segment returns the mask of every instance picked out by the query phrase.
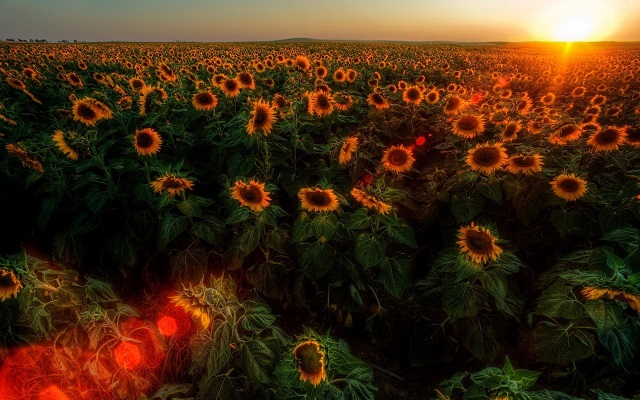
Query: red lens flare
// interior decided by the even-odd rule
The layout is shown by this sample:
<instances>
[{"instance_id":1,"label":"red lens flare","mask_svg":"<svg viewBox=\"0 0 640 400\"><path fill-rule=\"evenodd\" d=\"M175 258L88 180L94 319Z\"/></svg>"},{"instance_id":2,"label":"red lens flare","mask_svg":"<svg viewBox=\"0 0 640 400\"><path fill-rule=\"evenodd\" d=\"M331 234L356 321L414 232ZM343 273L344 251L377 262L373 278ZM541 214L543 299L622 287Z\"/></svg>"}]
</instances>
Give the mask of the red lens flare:
<instances>
[{"instance_id":1,"label":"red lens flare","mask_svg":"<svg viewBox=\"0 0 640 400\"><path fill-rule=\"evenodd\" d=\"M168 316L162 316L157 323L158 328L161 334L168 337L173 336L177 332L178 328L175 318Z\"/></svg>"},{"instance_id":2,"label":"red lens flare","mask_svg":"<svg viewBox=\"0 0 640 400\"><path fill-rule=\"evenodd\" d=\"M121 367L127 370L133 369L140 363L142 358L138 347L134 344L127 342L121 342L114 350L114 355L116 363Z\"/></svg>"},{"instance_id":3,"label":"red lens flare","mask_svg":"<svg viewBox=\"0 0 640 400\"><path fill-rule=\"evenodd\" d=\"M69 397L56 385L50 385L38 393L38 400L69 400Z\"/></svg>"}]
</instances>

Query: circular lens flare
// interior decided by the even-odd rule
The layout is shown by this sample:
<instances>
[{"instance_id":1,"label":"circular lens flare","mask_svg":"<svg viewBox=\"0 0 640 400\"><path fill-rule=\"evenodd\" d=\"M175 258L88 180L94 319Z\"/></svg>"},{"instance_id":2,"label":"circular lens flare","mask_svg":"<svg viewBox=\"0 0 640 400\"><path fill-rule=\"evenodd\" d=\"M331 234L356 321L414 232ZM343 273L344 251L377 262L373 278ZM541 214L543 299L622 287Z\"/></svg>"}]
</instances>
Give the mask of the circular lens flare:
<instances>
[{"instance_id":1,"label":"circular lens flare","mask_svg":"<svg viewBox=\"0 0 640 400\"><path fill-rule=\"evenodd\" d=\"M116 363L121 367L127 370L134 369L141 361L141 355L138 347L134 344L127 342L122 342L114 349L114 355Z\"/></svg>"},{"instance_id":2,"label":"circular lens flare","mask_svg":"<svg viewBox=\"0 0 640 400\"><path fill-rule=\"evenodd\" d=\"M169 337L174 335L178 329L176 321L173 317L167 316L163 316L158 320L157 325L159 330L162 335Z\"/></svg>"}]
</instances>

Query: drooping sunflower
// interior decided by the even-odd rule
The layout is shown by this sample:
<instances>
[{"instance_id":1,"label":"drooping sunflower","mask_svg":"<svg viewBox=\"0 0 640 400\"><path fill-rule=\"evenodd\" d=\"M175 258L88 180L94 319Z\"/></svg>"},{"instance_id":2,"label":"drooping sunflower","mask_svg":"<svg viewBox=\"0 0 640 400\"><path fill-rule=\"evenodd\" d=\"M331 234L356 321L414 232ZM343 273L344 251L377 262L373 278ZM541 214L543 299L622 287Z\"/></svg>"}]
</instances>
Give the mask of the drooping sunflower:
<instances>
[{"instance_id":1,"label":"drooping sunflower","mask_svg":"<svg viewBox=\"0 0 640 400\"><path fill-rule=\"evenodd\" d=\"M251 112L252 116L246 127L247 133L251 135L255 134L260 129L264 135L271 133L272 128L277 119L276 114L276 110L267 101L263 101L261 97L258 101L252 102L253 108Z\"/></svg>"},{"instance_id":2,"label":"drooping sunflower","mask_svg":"<svg viewBox=\"0 0 640 400\"><path fill-rule=\"evenodd\" d=\"M389 101L383 97L380 93L376 92L374 92L369 95L367 99L367 103L379 110L384 109L386 109L390 107Z\"/></svg>"},{"instance_id":3,"label":"drooping sunflower","mask_svg":"<svg viewBox=\"0 0 640 400\"><path fill-rule=\"evenodd\" d=\"M77 135L73 132L70 132L66 135L63 131L59 130L55 130L52 139L56 144L56 145L61 152L71 160L78 160L79 156L78 152L72 147L67 142L66 136L68 136L72 139Z\"/></svg>"},{"instance_id":4,"label":"drooping sunflower","mask_svg":"<svg viewBox=\"0 0 640 400\"><path fill-rule=\"evenodd\" d=\"M531 174L534 172L538 172L542 171L543 163L543 156L536 154L530 156L518 155L510 157L507 161L506 170L512 173L516 174L520 172L524 174Z\"/></svg>"},{"instance_id":5,"label":"drooping sunflower","mask_svg":"<svg viewBox=\"0 0 640 400\"><path fill-rule=\"evenodd\" d=\"M17 278L13 272L4 269L0 269L0 303L12 297L16 297L20 290L23 286L19 279Z\"/></svg>"},{"instance_id":6,"label":"drooping sunflower","mask_svg":"<svg viewBox=\"0 0 640 400\"><path fill-rule=\"evenodd\" d=\"M17 157L21 160L23 166L32 169L36 170L38 172L43 173L44 171L42 164L36 159L30 157L26 150L19 146L21 143L16 144L12 143L8 143L5 147L8 153L12 154Z\"/></svg>"},{"instance_id":7,"label":"drooping sunflower","mask_svg":"<svg viewBox=\"0 0 640 400\"><path fill-rule=\"evenodd\" d=\"M521 115L527 115L530 111L533 105L533 100L529 97L528 93L525 92L519 101L516 105L516 112Z\"/></svg>"},{"instance_id":8,"label":"drooping sunflower","mask_svg":"<svg viewBox=\"0 0 640 400\"><path fill-rule=\"evenodd\" d=\"M454 122L452 130L455 135L465 138L472 138L482 134L484 130L484 119L482 115L467 115L461 117Z\"/></svg>"},{"instance_id":9,"label":"drooping sunflower","mask_svg":"<svg viewBox=\"0 0 640 400\"><path fill-rule=\"evenodd\" d=\"M141 155L151 155L156 154L159 150L162 144L162 139L158 133L154 129L150 128L143 128L145 129L136 130L134 140L134 145L138 154Z\"/></svg>"},{"instance_id":10,"label":"drooping sunflower","mask_svg":"<svg viewBox=\"0 0 640 400\"><path fill-rule=\"evenodd\" d=\"M575 201L582 197L587 191L587 182L573 174L561 174L549 183L552 188L555 195L567 201Z\"/></svg>"},{"instance_id":11,"label":"drooping sunflower","mask_svg":"<svg viewBox=\"0 0 640 400\"><path fill-rule=\"evenodd\" d=\"M477 263L485 263L490 260L496 260L503 251L496 243L497 239L488 228L477 226L472 222L469 226L461 227L458 232L459 239L457 243L461 251L466 253L466 257Z\"/></svg>"},{"instance_id":12,"label":"drooping sunflower","mask_svg":"<svg viewBox=\"0 0 640 400\"><path fill-rule=\"evenodd\" d=\"M95 106L93 107L98 110L100 115L100 119L111 119L113 116L111 109L105 104L102 102L96 99L87 97L87 98L82 99Z\"/></svg>"},{"instance_id":13,"label":"drooping sunflower","mask_svg":"<svg viewBox=\"0 0 640 400\"><path fill-rule=\"evenodd\" d=\"M492 145L487 143L485 144L477 144L476 148L469 150L466 160L466 162L473 171L477 171L485 175L490 175L501 168L503 164L505 164L508 159L505 148L499 143Z\"/></svg>"},{"instance_id":14,"label":"drooping sunflower","mask_svg":"<svg viewBox=\"0 0 640 400\"><path fill-rule=\"evenodd\" d=\"M566 124L555 131L549 136L548 140L552 143L562 145L566 144L569 142L574 141L580 138L583 133L582 127L574 124Z\"/></svg>"},{"instance_id":15,"label":"drooping sunflower","mask_svg":"<svg viewBox=\"0 0 640 400\"><path fill-rule=\"evenodd\" d=\"M423 98L423 94L419 87L415 86L411 86L405 89L403 93L403 99L407 104L411 104L418 105L422 102Z\"/></svg>"},{"instance_id":16,"label":"drooping sunflower","mask_svg":"<svg viewBox=\"0 0 640 400\"><path fill-rule=\"evenodd\" d=\"M327 92L323 91L316 91L310 99L312 102L312 106L314 111L317 115L322 117L330 115L333 111L334 108L333 103L333 99L331 95Z\"/></svg>"},{"instance_id":17,"label":"drooping sunflower","mask_svg":"<svg viewBox=\"0 0 640 400\"><path fill-rule=\"evenodd\" d=\"M94 103L86 99L80 100L74 100L72 109L73 119L82 123L88 126L93 126L102 118L101 109L97 107Z\"/></svg>"},{"instance_id":18,"label":"drooping sunflower","mask_svg":"<svg viewBox=\"0 0 640 400\"><path fill-rule=\"evenodd\" d=\"M501 135L501 141L506 142L512 141L516 139L521 128L520 122L516 120L512 121L511 120L507 120L504 128Z\"/></svg>"},{"instance_id":19,"label":"drooping sunflower","mask_svg":"<svg viewBox=\"0 0 640 400\"><path fill-rule=\"evenodd\" d=\"M449 115L453 115L457 114L464 108L465 104L464 100L459 97L455 96L453 96L448 98L445 104L443 109L444 113Z\"/></svg>"},{"instance_id":20,"label":"drooping sunflower","mask_svg":"<svg viewBox=\"0 0 640 400\"><path fill-rule=\"evenodd\" d=\"M159 64L157 72L158 76L161 80L169 82L173 82L177 80L177 76L174 71L171 67L165 64Z\"/></svg>"},{"instance_id":21,"label":"drooping sunflower","mask_svg":"<svg viewBox=\"0 0 640 400\"><path fill-rule=\"evenodd\" d=\"M356 151L359 144L359 141L357 137L348 137L343 143L340 149L339 154L339 165L346 165L352 158L353 154Z\"/></svg>"},{"instance_id":22,"label":"drooping sunflower","mask_svg":"<svg viewBox=\"0 0 640 400\"><path fill-rule=\"evenodd\" d=\"M601 129L591 135L586 143L599 153L601 151L606 152L616 150L624 143L627 135L625 129L613 126L611 126L605 129Z\"/></svg>"},{"instance_id":23,"label":"drooping sunflower","mask_svg":"<svg viewBox=\"0 0 640 400\"><path fill-rule=\"evenodd\" d=\"M186 178L178 177L174 174L167 173L163 176L150 183L151 188L157 193L161 193L166 191L169 196L172 197L184 193L186 189L192 189L193 185L192 181Z\"/></svg>"},{"instance_id":24,"label":"drooping sunflower","mask_svg":"<svg viewBox=\"0 0 640 400\"><path fill-rule=\"evenodd\" d=\"M231 188L231 197L239 201L241 205L249 208L255 212L259 212L269 206L271 199L269 196L270 192L264 191L265 184L252 180L248 184L238 180Z\"/></svg>"},{"instance_id":25,"label":"drooping sunflower","mask_svg":"<svg viewBox=\"0 0 640 400\"><path fill-rule=\"evenodd\" d=\"M412 150L407 148L402 145L393 145L384 152L381 162L385 170L397 173L402 173L410 170L415 160Z\"/></svg>"},{"instance_id":26,"label":"drooping sunflower","mask_svg":"<svg viewBox=\"0 0 640 400\"><path fill-rule=\"evenodd\" d=\"M300 381L307 381L315 387L319 385L322 381L325 381L327 376L325 362L325 352L322 350L319 342L315 340L307 340L298 344L294 349L292 353L295 360L298 366L298 370L300 374Z\"/></svg>"},{"instance_id":27,"label":"drooping sunflower","mask_svg":"<svg viewBox=\"0 0 640 400\"><path fill-rule=\"evenodd\" d=\"M208 328L212 321L212 306L207 299L206 290L202 282L194 287L192 287L190 283L189 288L183 286L183 290L174 296L170 297L171 302L183 308L186 312L199 321L204 329Z\"/></svg>"},{"instance_id":28,"label":"drooping sunflower","mask_svg":"<svg viewBox=\"0 0 640 400\"><path fill-rule=\"evenodd\" d=\"M392 208L392 206L388 204L377 198L377 197L357 188L353 188L350 193L355 199L357 201L365 207L376 211L381 214L386 214L390 212Z\"/></svg>"},{"instance_id":29,"label":"drooping sunflower","mask_svg":"<svg viewBox=\"0 0 640 400\"><path fill-rule=\"evenodd\" d=\"M298 196L301 202L302 208L308 211L322 212L325 211L334 211L339 205L337 197L332 189L323 189L315 187L317 188L303 188L299 191Z\"/></svg>"},{"instance_id":30,"label":"drooping sunflower","mask_svg":"<svg viewBox=\"0 0 640 400\"><path fill-rule=\"evenodd\" d=\"M192 99L192 103L195 109L199 111L207 111L216 108L218 104L218 100L216 96L209 91L205 91L194 95Z\"/></svg>"},{"instance_id":31,"label":"drooping sunflower","mask_svg":"<svg viewBox=\"0 0 640 400\"><path fill-rule=\"evenodd\" d=\"M240 85L238 81L234 78L230 78L232 79L226 79L221 83L220 88L226 97L228 97L232 98L238 96L240 92Z\"/></svg>"},{"instance_id":32,"label":"drooping sunflower","mask_svg":"<svg viewBox=\"0 0 640 400\"><path fill-rule=\"evenodd\" d=\"M628 303L631 308L640 313L640 296L630 293L615 289L609 288L599 288L595 287L587 286L581 292L587 299L594 300L602 298L608 298L612 300L625 302Z\"/></svg>"},{"instance_id":33,"label":"drooping sunflower","mask_svg":"<svg viewBox=\"0 0 640 400\"><path fill-rule=\"evenodd\" d=\"M339 111L347 111L354 105L354 100L353 96L337 92L333 96L332 94L333 104L334 108Z\"/></svg>"}]
</instances>

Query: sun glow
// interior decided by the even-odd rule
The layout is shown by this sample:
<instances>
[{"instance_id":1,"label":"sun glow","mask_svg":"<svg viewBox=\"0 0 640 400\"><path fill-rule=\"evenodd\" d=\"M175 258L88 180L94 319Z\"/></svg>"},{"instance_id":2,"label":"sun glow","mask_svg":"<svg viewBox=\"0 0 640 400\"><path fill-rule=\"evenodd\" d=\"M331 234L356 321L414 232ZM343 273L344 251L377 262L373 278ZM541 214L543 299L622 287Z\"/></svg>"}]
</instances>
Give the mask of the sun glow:
<instances>
[{"instance_id":1,"label":"sun glow","mask_svg":"<svg viewBox=\"0 0 640 400\"><path fill-rule=\"evenodd\" d=\"M569 42L584 41L596 41L608 39L615 31L618 19L613 8L599 0L563 0L555 3L550 7L543 9L534 19L531 29L533 37L537 40Z\"/></svg>"}]
</instances>

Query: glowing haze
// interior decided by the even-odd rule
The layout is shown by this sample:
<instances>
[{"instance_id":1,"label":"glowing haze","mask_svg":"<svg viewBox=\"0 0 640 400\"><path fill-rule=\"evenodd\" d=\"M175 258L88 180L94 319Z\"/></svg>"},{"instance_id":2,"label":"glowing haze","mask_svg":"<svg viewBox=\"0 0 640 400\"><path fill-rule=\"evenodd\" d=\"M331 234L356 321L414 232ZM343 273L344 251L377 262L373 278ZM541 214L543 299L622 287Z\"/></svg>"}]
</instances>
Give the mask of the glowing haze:
<instances>
[{"instance_id":1,"label":"glowing haze","mask_svg":"<svg viewBox=\"0 0 640 400\"><path fill-rule=\"evenodd\" d=\"M323 39L423 41L586 41L612 40L623 41L640 40L640 0L401 0L391 1L369 0L334 0L312 1L286 0L232 0L228 1L196 0L115 0L104 1L86 0L0 0L0 38L95 41L262 41L299 37Z\"/></svg>"}]
</instances>

